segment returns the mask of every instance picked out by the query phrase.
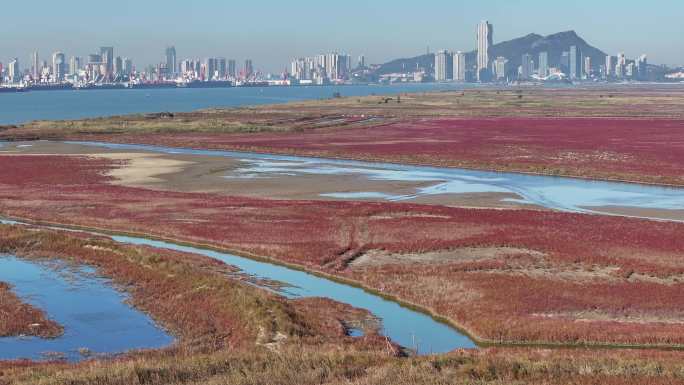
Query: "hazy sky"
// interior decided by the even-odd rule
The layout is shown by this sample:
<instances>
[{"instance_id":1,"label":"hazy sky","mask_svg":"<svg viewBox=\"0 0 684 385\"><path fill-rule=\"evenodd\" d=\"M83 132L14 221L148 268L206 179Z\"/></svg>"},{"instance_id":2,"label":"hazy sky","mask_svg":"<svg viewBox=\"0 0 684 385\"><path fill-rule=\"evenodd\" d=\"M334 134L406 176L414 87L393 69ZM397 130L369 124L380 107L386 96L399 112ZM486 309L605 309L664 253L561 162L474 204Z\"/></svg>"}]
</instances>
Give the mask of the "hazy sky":
<instances>
[{"instance_id":1,"label":"hazy sky","mask_svg":"<svg viewBox=\"0 0 684 385\"><path fill-rule=\"evenodd\" d=\"M137 66L160 62L167 44L176 45L179 59L187 57L221 56L238 59L252 58L257 68L267 71L282 71L293 57L334 50L344 51L356 56L363 54L371 64L394 58L412 56L425 52L428 44L433 52L438 49L470 50L475 48L475 26L482 18L494 23L496 43L533 32L545 34L574 29L591 44L610 53L625 51L630 58L646 52L653 63L684 64L684 23L681 18L684 13L684 0L577 0L557 2L545 0L348 0L344 1L298 0L258 0L244 1L222 0L128 0L103 1L81 0L34 0L30 1L3 1L0 10L0 62L16 56L25 66L32 50L38 49L45 60L56 49L71 55L85 56L102 45L115 45L115 55L132 57Z\"/></svg>"}]
</instances>

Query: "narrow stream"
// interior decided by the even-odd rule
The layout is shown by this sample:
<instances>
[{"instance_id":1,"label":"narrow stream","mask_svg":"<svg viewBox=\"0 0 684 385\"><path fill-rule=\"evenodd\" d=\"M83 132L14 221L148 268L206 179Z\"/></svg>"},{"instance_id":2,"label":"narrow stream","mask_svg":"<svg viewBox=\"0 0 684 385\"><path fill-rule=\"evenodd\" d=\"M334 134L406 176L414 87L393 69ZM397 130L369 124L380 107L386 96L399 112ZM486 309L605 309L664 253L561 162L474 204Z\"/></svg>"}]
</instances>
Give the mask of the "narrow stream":
<instances>
[{"instance_id":1,"label":"narrow stream","mask_svg":"<svg viewBox=\"0 0 684 385\"><path fill-rule=\"evenodd\" d=\"M211 250L137 237L105 235L94 232L86 233L108 237L119 243L133 245L142 245L202 255L237 267L247 274L263 279L279 281L289 285L279 293L288 298L325 297L369 311L382 321L382 333L400 345L415 350L420 354L444 353L460 348L476 348L475 342L454 328L423 313L407 308L395 302L353 286L340 283L308 273L283 266ZM1 224L24 224L16 221L0 220ZM74 231L70 229L50 226L51 229ZM52 317L52 311L48 310L48 316ZM0 343L0 350L5 350Z\"/></svg>"},{"instance_id":2,"label":"narrow stream","mask_svg":"<svg viewBox=\"0 0 684 385\"><path fill-rule=\"evenodd\" d=\"M0 281L10 284L14 293L24 302L44 311L48 318L55 321L64 327L64 334L58 338L48 339L33 337L14 337L0 338L0 360L29 359L35 360L54 359L64 359L74 362L85 358L118 353L138 349L162 348L172 344L174 339L160 328L145 314L131 307L125 303L127 296L114 288L110 281L94 275L95 271L91 268L67 266L56 261L48 263L28 261L11 255L0 255Z\"/></svg>"},{"instance_id":3,"label":"narrow stream","mask_svg":"<svg viewBox=\"0 0 684 385\"><path fill-rule=\"evenodd\" d=\"M133 150L160 153L225 157L240 160L244 166L224 176L228 178L267 178L271 176L316 175L356 175L372 180L421 182L428 183L427 187L417 189L412 195L394 195L379 191L327 191L322 196L340 199L384 199L388 201L404 201L423 196L471 193L509 193L519 196L518 202L532 204L557 211L617 215L607 208L621 207L636 209L654 209L663 211L635 217L659 220L675 220L668 218L667 211L684 210L684 188L579 179L573 178L471 170L443 167L415 166L395 164L294 156L276 155L216 150L203 150L144 145L91 142L65 142L71 144L93 146L116 150Z\"/></svg>"}]
</instances>

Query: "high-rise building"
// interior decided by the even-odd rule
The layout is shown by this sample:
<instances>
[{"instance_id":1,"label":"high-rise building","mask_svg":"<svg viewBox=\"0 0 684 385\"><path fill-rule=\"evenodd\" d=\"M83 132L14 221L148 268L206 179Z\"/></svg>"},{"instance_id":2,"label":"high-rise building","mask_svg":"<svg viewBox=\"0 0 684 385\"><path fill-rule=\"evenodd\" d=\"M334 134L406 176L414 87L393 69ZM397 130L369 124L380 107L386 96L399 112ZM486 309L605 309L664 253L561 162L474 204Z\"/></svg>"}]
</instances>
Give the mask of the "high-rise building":
<instances>
[{"instance_id":1,"label":"high-rise building","mask_svg":"<svg viewBox=\"0 0 684 385\"><path fill-rule=\"evenodd\" d=\"M593 72L592 64L592 61L590 56L586 56L584 59L584 73L588 79L592 74Z\"/></svg>"},{"instance_id":2,"label":"high-rise building","mask_svg":"<svg viewBox=\"0 0 684 385\"><path fill-rule=\"evenodd\" d=\"M247 79L251 78L254 73L253 64L252 60L251 59L247 59L246 61L245 59L244 74L244 78Z\"/></svg>"},{"instance_id":3,"label":"high-rise building","mask_svg":"<svg viewBox=\"0 0 684 385\"><path fill-rule=\"evenodd\" d=\"M133 73L133 65L132 60L128 58L124 58L123 61L123 74L128 76L129 75Z\"/></svg>"},{"instance_id":4,"label":"high-rise building","mask_svg":"<svg viewBox=\"0 0 684 385\"><path fill-rule=\"evenodd\" d=\"M121 76L123 73L123 61L122 57L118 56L114 59L114 70L113 68L114 74L116 77Z\"/></svg>"},{"instance_id":5,"label":"high-rise building","mask_svg":"<svg viewBox=\"0 0 684 385\"><path fill-rule=\"evenodd\" d=\"M441 50L443 51L438 51L435 55L435 81L447 81L453 79L453 54L452 54L446 50Z\"/></svg>"},{"instance_id":6,"label":"high-rise building","mask_svg":"<svg viewBox=\"0 0 684 385\"><path fill-rule=\"evenodd\" d=\"M528 54L524 54L522 57L520 76L522 80L523 79L525 80L531 78L534 71L534 63L532 55Z\"/></svg>"},{"instance_id":7,"label":"high-rise building","mask_svg":"<svg viewBox=\"0 0 684 385\"><path fill-rule=\"evenodd\" d=\"M493 63L494 72L496 80L503 80L507 78L508 69L508 65L509 61L504 57L497 57L497 58Z\"/></svg>"},{"instance_id":8,"label":"high-rise building","mask_svg":"<svg viewBox=\"0 0 684 385\"><path fill-rule=\"evenodd\" d=\"M216 78L217 64L217 60L214 58L207 58L205 62L205 75L204 80L209 81L213 80Z\"/></svg>"},{"instance_id":9,"label":"high-rise building","mask_svg":"<svg viewBox=\"0 0 684 385\"><path fill-rule=\"evenodd\" d=\"M110 80L113 78L114 70L114 47L100 47L100 55L103 68L104 68L103 75L105 75L106 80Z\"/></svg>"},{"instance_id":10,"label":"high-rise building","mask_svg":"<svg viewBox=\"0 0 684 385\"><path fill-rule=\"evenodd\" d=\"M55 82L59 82L63 81L66 74L66 61L64 53L60 52L55 52L52 57L52 71L53 77Z\"/></svg>"},{"instance_id":11,"label":"high-rise building","mask_svg":"<svg viewBox=\"0 0 684 385\"><path fill-rule=\"evenodd\" d=\"M358 59L358 68L365 68L366 66L365 60L365 56L364 55L360 55Z\"/></svg>"},{"instance_id":12,"label":"high-rise building","mask_svg":"<svg viewBox=\"0 0 684 385\"><path fill-rule=\"evenodd\" d=\"M231 59L231 60L228 61L228 76L234 79L237 77L237 69L236 60Z\"/></svg>"},{"instance_id":13,"label":"high-rise building","mask_svg":"<svg viewBox=\"0 0 684 385\"><path fill-rule=\"evenodd\" d=\"M178 74L178 63L175 46L170 46L165 49L166 67L169 75L172 77Z\"/></svg>"},{"instance_id":14,"label":"high-rise building","mask_svg":"<svg viewBox=\"0 0 684 385\"><path fill-rule=\"evenodd\" d=\"M490 60L489 56L491 47L493 44L493 25L487 21L483 21L478 25L477 36L477 77L479 81L486 81L489 76L488 75Z\"/></svg>"},{"instance_id":15,"label":"high-rise building","mask_svg":"<svg viewBox=\"0 0 684 385\"><path fill-rule=\"evenodd\" d=\"M460 51L459 51L454 54L453 59L453 79L460 82L466 82L466 54Z\"/></svg>"},{"instance_id":16,"label":"high-rise building","mask_svg":"<svg viewBox=\"0 0 684 385\"><path fill-rule=\"evenodd\" d=\"M562 72L568 75L569 75L570 71L570 53L567 51L563 51L561 55L560 62L560 67Z\"/></svg>"},{"instance_id":17,"label":"high-rise building","mask_svg":"<svg viewBox=\"0 0 684 385\"><path fill-rule=\"evenodd\" d=\"M32 53L31 58L31 75L33 80L35 81L39 81L40 79L41 71L42 69L40 64L39 55L38 51L36 51Z\"/></svg>"},{"instance_id":18,"label":"high-rise building","mask_svg":"<svg viewBox=\"0 0 684 385\"><path fill-rule=\"evenodd\" d=\"M70 58L69 65L69 74L72 75L77 75L80 70L82 65L82 61L80 57L73 56Z\"/></svg>"},{"instance_id":19,"label":"high-rise building","mask_svg":"<svg viewBox=\"0 0 684 385\"><path fill-rule=\"evenodd\" d=\"M12 83L20 83L21 81L21 75L18 58L14 58L13 60L9 62L8 67L8 72L9 82Z\"/></svg>"},{"instance_id":20,"label":"high-rise building","mask_svg":"<svg viewBox=\"0 0 684 385\"><path fill-rule=\"evenodd\" d=\"M620 79L624 78L626 74L626 68L627 64L626 57L624 53L619 53L617 57L617 61L615 69L615 76Z\"/></svg>"},{"instance_id":21,"label":"high-rise building","mask_svg":"<svg viewBox=\"0 0 684 385\"><path fill-rule=\"evenodd\" d=\"M644 54L639 57L637 64L638 80L648 80L648 63L647 56Z\"/></svg>"},{"instance_id":22,"label":"high-rise building","mask_svg":"<svg viewBox=\"0 0 684 385\"><path fill-rule=\"evenodd\" d=\"M626 65L625 70L625 77L631 79L632 79L636 78L637 74L637 70L636 65L633 61L631 61Z\"/></svg>"},{"instance_id":23,"label":"high-rise building","mask_svg":"<svg viewBox=\"0 0 684 385\"><path fill-rule=\"evenodd\" d=\"M582 79L583 67L582 53L581 50L578 46L570 46L570 62L569 75L572 80L578 80Z\"/></svg>"},{"instance_id":24,"label":"high-rise building","mask_svg":"<svg viewBox=\"0 0 684 385\"><path fill-rule=\"evenodd\" d=\"M545 78L549 76L549 69L548 52L540 52L539 57L539 63L538 76L541 78Z\"/></svg>"},{"instance_id":25,"label":"high-rise building","mask_svg":"<svg viewBox=\"0 0 684 385\"><path fill-rule=\"evenodd\" d=\"M607 57L606 55L605 71L605 75L606 79L609 79L615 76L615 72L617 61L617 57L609 55Z\"/></svg>"},{"instance_id":26,"label":"high-rise building","mask_svg":"<svg viewBox=\"0 0 684 385\"><path fill-rule=\"evenodd\" d=\"M217 68L218 78L222 80L226 78L227 74L227 62L226 58L218 58L216 59L217 63Z\"/></svg>"}]
</instances>

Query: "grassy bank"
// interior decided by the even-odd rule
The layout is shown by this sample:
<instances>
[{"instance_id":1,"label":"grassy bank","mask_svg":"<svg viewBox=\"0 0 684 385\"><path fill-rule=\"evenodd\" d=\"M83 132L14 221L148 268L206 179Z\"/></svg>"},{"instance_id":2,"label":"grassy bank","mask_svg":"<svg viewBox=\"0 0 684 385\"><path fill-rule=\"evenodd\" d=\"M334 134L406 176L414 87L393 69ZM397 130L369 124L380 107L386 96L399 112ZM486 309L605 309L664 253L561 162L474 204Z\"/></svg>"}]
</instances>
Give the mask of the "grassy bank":
<instances>
[{"instance_id":1,"label":"grassy bank","mask_svg":"<svg viewBox=\"0 0 684 385\"><path fill-rule=\"evenodd\" d=\"M60 336L63 332L63 327L54 321L49 319L43 311L25 303L12 292L12 287L5 283L0 282L0 337L32 336L44 338L54 338Z\"/></svg>"}]
</instances>

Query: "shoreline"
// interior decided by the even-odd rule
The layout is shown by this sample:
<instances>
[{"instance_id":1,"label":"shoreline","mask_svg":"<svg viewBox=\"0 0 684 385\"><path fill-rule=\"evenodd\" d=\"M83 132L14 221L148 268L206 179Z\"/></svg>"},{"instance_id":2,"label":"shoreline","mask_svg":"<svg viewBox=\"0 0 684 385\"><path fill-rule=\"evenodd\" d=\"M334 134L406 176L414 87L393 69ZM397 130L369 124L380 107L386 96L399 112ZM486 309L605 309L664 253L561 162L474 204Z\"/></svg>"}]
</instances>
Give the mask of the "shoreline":
<instances>
[{"instance_id":1,"label":"shoreline","mask_svg":"<svg viewBox=\"0 0 684 385\"><path fill-rule=\"evenodd\" d=\"M408 309L422 313L441 323L448 325L469 338L480 348L490 348L494 347L509 348L524 347L535 348L581 349L608 349L641 350L676 351L684 351L684 344L627 344L595 342L591 343L568 343L541 341L517 342L513 341L499 342L478 336L451 318L439 315L431 308L414 303L369 287L354 279L339 276L305 266L279 260L271 257L263 256L240 250L232 250L209 243L202 243L147 233L141 233L115 230L72 224L53 222L39 221L2 215L0 219L19 222L19 225L45 227L63 231L92 232L107 236L128 236L161 241L235 255L253 260L281 266L361 289L367 292L398 304Z\"/></svg>"}]
</instances>

